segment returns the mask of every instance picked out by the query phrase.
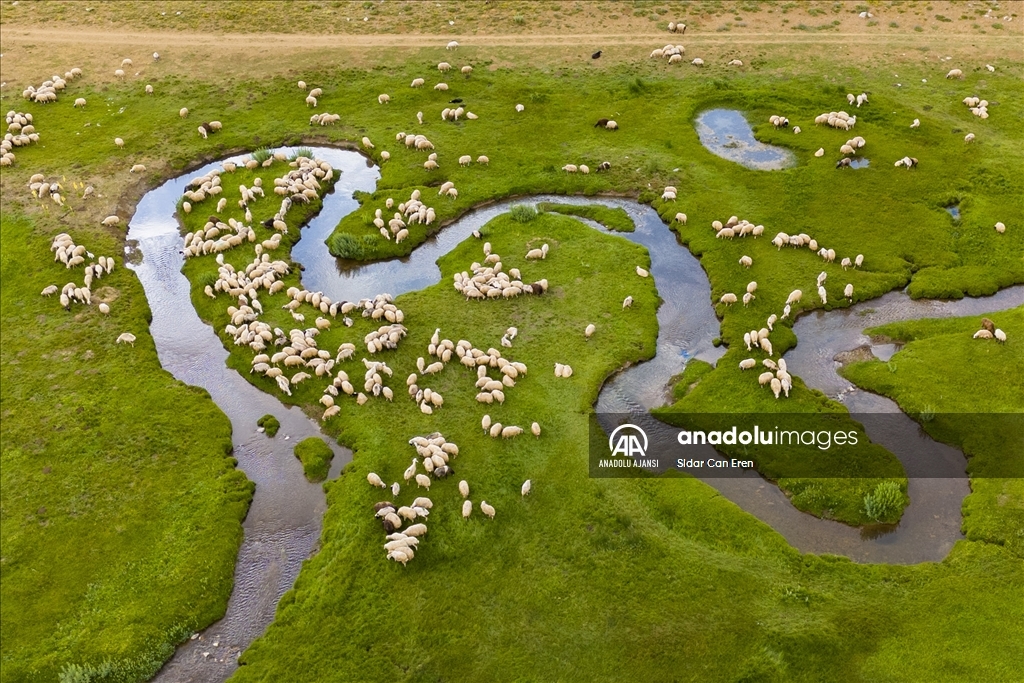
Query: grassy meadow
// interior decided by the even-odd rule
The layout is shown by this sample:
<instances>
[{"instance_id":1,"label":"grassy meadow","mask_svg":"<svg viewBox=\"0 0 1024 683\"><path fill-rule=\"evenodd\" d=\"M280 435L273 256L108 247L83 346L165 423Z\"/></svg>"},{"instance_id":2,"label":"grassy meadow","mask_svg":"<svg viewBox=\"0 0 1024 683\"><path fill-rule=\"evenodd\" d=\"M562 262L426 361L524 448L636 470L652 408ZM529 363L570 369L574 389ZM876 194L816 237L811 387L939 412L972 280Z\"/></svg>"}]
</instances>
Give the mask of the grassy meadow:
<instances>
[{"instance_id":1,"label":"grassy meadow","mask_svg":"<svg viewBox=\"0 0 1024 683\"><path fill-rule=\"evenodd\" d=\"M714 299L758 281L753 305L718 306L727 353L716 369L692 362L675 388L678 408L772 411L783 405L735 367L746 356L741 335L780 310L792 288L805 291L793 314L848 305L841 290L850 281L857 302L906 285L914 297L978 295L1024 280L1023 84L1018 53L992 73L958 53L966 79L945 81L948 62L900 61L898 71L817 54L798 62L767 47L711 46L705 69L645 59L666 35L601 70L576 65L524 68L483 48L411 47L371 67L304 53L263 74L225 67L224 75L188 54L142 65L122 83L111 76L122 55L69 84L57 103L43 106L20 99L20 88L72 67L57 59L0 91L5 110L31 111L42 139L0 172L2 239L2 517L0 523L1 682L139 681L148 678L181 640L223 614L252 485L232 466L229 423L204 392L182 386L161 369L147 327L150 313L139 282L122 264L99 282L112 314L42 298L42 287L82 277L52 261L51 238L64 230L97 254L122 254L125 224L142 192L207 161L264 146L305 143L355 147L368 135L383 177L328 241L335 253L368 260L406 255L429 235L418 225L402 245L383 240L372 225L373 211L419 187L438 215L433 231L482 202L517 195L622 193L651 202L668 224L682 211L689 222L671 225L709 273ZM904 681L1013 680L1024 657L1020 493L1016 483L977 478L965 506L965 540L943 562L909 566L870 566L798 553L770 529L692 478L593 480L586 476L587 412L610 373L654 354L658 283L634 275L650 261L643 249L551 211L522 224L502 215L481 230L506 265L551 282L548 295L468 303L452 287L452 275L482 259L481 243L471 238L441 259L442 283L398 298L410 331L398 350L380 355L394 370L395 401L346 402L324 430L357 453L340 478L326 483L329 503L319 553L309 560L265 636L243 655L236 681L319 680L543 680ZM875 363L846 369L852 380L893 396L907 411L1019 411L1005 368L1023 331L1018 312L990 316L1012 336L1005 348L953 340L977 321L906 324L885 334L921 336L895 357L896 373ZM408 568L386 561L371 505L385 496L366 484L367 471L395 482L414 455L406 440L438 429L461 446L454 479L434 483L431 529ZM402 384L437 326L443 337L494 348L511 324L521 332L505 355L530 366L501 407L476 404L472 373L456 363L425 382L446 397L434 416L421 415ZM779 172L750 171L704 151L691 125L696 114L715 105L744 109L760 140L792 149L798 165ZM780 480L802 509L859 524L864 490L843 481L812 492L805 482ZM222 334L229 300L203 295L217 267L211 255L185 263L198 313ZM778 250L768 242L777 231L808 233L843 257L865 254L864 268L845 271L805 250ZM356 342L356 360L341 367L361 378L362 336L378 326L360 318L322 333L321 348ZM851 133L813 126L816 114L847 108L844 93L871 93ZM937 419L925 427L980 460L993 453L990 441ZM764 239L716 240L709 224L735 215L766 226ZM478 427L485 412L507 424L541 423L543 435L492 440ZM455 483L463 477L498 513L461 520ZM866 137L869 168L837 172L838 147L853 134ZM786 409L813 412L839 410L790 371L796 382ZM66 206L33 198L25 184L36 171L63 183ZM396 132L424 133L437 147L440 170L424 170L426 155L394 141ZM971 404L952 388L980 372L1008 393L991 392ZM928 389L944 353L973 359L949 372L948 400ZM307 381L283 399L319 416L322 382ZM279 397L275 382L249 373L252 352L231 346L230 366ZM285 258L316 203L289 215L290 229L274 258ZM481 118L442 123L439 112L456 97ZM231 176L224 197L259 174L268 186L285 165ZM991 100L991 118L982 122L959 102L970 94ZM798 342L785 320L771 335L776 356ZM316 111L305 106L298 79L325 89ZM295 326L287 312L269 304L262 319L286 329ZM566 175L562 165L604 162L609 172ZM213 211L208 201L182 220L187 232ZM223 255L237 267L254 258L248 244ZM784 114L804 132L771 129L771 114ZM814 277L827 271L828 306L814 296ZM337 126L309 126L310 114L340 113ZM217 118L224 130L201 140L195 126ZM546 261L526 262L526 248L550 243ZM276 197L255 203L256 221L274 213ZM5 32L32 5L4 9ZM458 199L435 197L437 184L455 181ZM456 164L462 154L489 156L488 166ZM891 165L905 154L922 160L912 172ZM204 5L211 22L238 5ZM572 378L554 378L554 362L573 364ZM593 127L598 117L618 120L618 132ZM677 202L659 200L664 185L679 187ZM134 347L113 343L126 330L137 335ZM122 216L122 228L99 226L110 213ZM98 1L96 17L109 17L114 4ZM435 65L444 58L456 68L442 78ZM535 481L529 498L518 493L525 478ZM957 222L943 208L954 202L962 212ZM742 55L744 68L723 66Z\"/></svg>"},{"instance_id":2,"label":"grassy meadow","mask_svg":"<svg viewBox=\"0 0 1024 683\"><path fill-rule=\"evenodd\" d=\"M980 540L1000 545L1024 558L1024 479L1020 478L1024 457L1024 431L1020 415L1024 412L1024 356L1021 345L1024 334L1024 307L1008 311L954 319L908 321L869 329L868 333L889 337L907 344L888 362L874 361L854 363L843 368L841 374L862 388L891 397L934 438L963 450L969 459L968 471L972 476L972 492L964 502L964 532L970 540ZM986 317L1007 333L1007 343L971 338ZM1010 465L1016 469L1017 478L1005 476Z\"/></svg>"}]
</instances>

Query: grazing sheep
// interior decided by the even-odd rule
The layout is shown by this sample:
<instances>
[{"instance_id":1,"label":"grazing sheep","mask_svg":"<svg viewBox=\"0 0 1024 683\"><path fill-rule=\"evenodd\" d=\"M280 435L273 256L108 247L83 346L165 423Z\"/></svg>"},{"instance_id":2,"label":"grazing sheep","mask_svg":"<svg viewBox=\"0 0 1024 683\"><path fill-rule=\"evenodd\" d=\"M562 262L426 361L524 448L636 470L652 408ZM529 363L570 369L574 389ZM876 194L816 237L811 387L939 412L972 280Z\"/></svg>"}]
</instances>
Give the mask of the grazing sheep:
<instances>
[{"instance_id":1,"label":"grazing sheep","mask_svg":"<svg viewBox=\"0 0 1024 683\"><path fill-rule=\"evenodd\" d=\"M649 277L649 271L643 268L638 265L636 268L636 274L641 277L645 278Z\"/></svg>"},{"instance_id":2,"label":"grazing sheep","mask_svg":"<svg viewBox=\"0 0 1024 683\"><path fill-rule=\"evenodd\" d=\"M122 138L118 137L114 138L114 143L119 149L123 149L125 143L124 142Z\"/></svg>"},{"instance_id":3,"label":"grazing sheep","mask_svg":"<svg viewBox=\"0 0 1024 683\"><path fill-rule=\"evenodd\" d=\"M848 283L844 289L844 296L852 302L853 292L853 287L852 283Z\"/></svg>"},{"instance_id":4,"label":"grazing sheep","mask_svg":"<svg viewBox=\"0 0 1024 683\"><path fill-rule=\"evenodd\" d=\"M911 122L910 128L918 128L920 125L920 120L916 118L915 118L912 123Z\"/></svg>"},{"instance_id":5,"label":"grazing sheep","mask_svg":"<svg viewBox=\"0 0 1024 683\"><path fill-rule=\"evenodd\" d=\"M815 157L820 157L824 156L825 152L824 148L819 148L814 154Z\"/></svg>"},{"instance_id":6,"label":"grazing sheep","mask_svg":"<svg viewBox=\"0 0 1024 683\"><path fill-rule=\"evenodd\" d=\"M102 314L107 315L109 314L111 309L107 303L100 303L98 307L99 310Z\"/></svg>"},{"instance_id":7,"label":"grazing sheep","mask_svg":"<svg viewBox=\"0 0 1024 683\"><path fill-rule=\"evenodd\" d=\"M423 487L429 490L431 483L431 479L427 476L423 474L417 474L415 477L418 487Z\"/></svg>"},{"instance_id":8,"label":"grazing sheep","mask_svg":"<svg viewBox=\"0 0 1024 683\"><path fill-rule=\"evenodd\" d=\"M1006 225L1002 222L997 222L995 225L995 229L998 233L1003 234L1004 234L1006 230Z\"/></svg>"},{"instance_id":9,"label":"grazing sheep","mask_svg":"<svg viewBox=\"0 0 1024 683\"><path fill-rule=\"evenodd\" d=\"M460 70L462 74L467 75L467 76L471 74L473 70L472 66L467 65L462 67L461 68Z\"/></svg>"},{"instance_id":10,"label":"grazing sheep","mask_svg":"<svg viewBox=\"0 0 1024 683\"><path fill-rule=\"evenodd\" d=\"M422 87L425 83L425 79L421 78L415 78L411 83L410 87L415 88Z\"/></svg>"},{"instance_id":11,"label":"grazing sheep","mask_svg":"<svg viewBox=\"0 0 1024 683\"><path fill-rule=\"evenodd\" d=\"M123 79L125 76L125 72L121 69L116 69L114 73L115 77L119 79Z\"/></svg>"},{"instance_id":12,"label":"grazing sheep","mask_svg":"<svg viewBox=\"0 0 1024 683\"><path fill-rule=\"evenodd\" d=\"M975 139L975 134L973 133L969 133L964 137L965 143L970 143L974 141Z\"/></svg>"},{"instance_id":13,"label":"grazing sheep","mask_svg":"<svg viewBox=\"0 0 1024 683\"><path fill-rule=\"evenodd\" d=\"M457 41L453 40L447 44L446 49L447 50L454 50L458 48L459 47L459 43Z\"/></svg>"},{"instance_id":14,"label":"grazing sheep","mask_svg":"<svg viewBox=\"0 0 1024 683\"><path fill-rule=\"evenodd\" d=\"M699 58L692 59L691 64L695 66L700 67L704 66L704 60L698 57Z\"/></svg>"},{"instance_id":15,"label":"grazing sheep","mask_svg":"<svg viewBox=\"0 0 1024 683\"><path fill-rule=\"evenodd\" d=\"M388 94L380 94L378 97L378 103L380 104L384 104L389 103L391 98Z\"/></svg>"},{"instance_id":16,"label":"grazing sheep","mask_svg":"<svg viewBox=\"0 0 1024 683\"><path fill-rule=\"evenodd\" d=\"M998 328L997 327L993 333L996 340L1002 343L1006 343L1007 337L1004 331Z\"/></svg>"},{"instance_id":17,"label":"grazing sheep","mask_svg":"<svg viewBox=\"0 0 1024 683\"><path fill-rule=\"evenodd\" d=\"M631 307L634 301L632 295L628 296L624 299L622 307L623 309Z\"/></svg>"},{"instance_id":18,"label":"grazing sheep","mask_svg":"<svg viewBox=\"0 0 1024 683\"><path fill-rule=\"evenodd\" d=\"M363 136L362 141L361 141L363 146L368 149L372 149L375 147L368 137Z\"/></svg>"},{"instance_id":19,"label":"grazing sheep","mask_svg":"<svg viewBox=\"0 0 1024 683\"><path fill-rule=\"evenodd\" d=\"M135 164L130 168L130 173L141 173L146 171L146 167L141 164Z\"/></svg>"},{"instance_id":20,"label":"grazing sheep","mask_svg":"<svg viewBox=\"0 0 1024 683\"><path fill-rule=\"evenodd\" d=\"M521 495L524 497L530 494L532 487L532 483L530 479L528 479L521 485Z\"/></svg>"},{"instance_id":21,"label":"grazing sheep","mask_svg":"<svg viewBox=\"0 0 1024 683\"><path fill-rule=\"evenodd\" d=\"M946 74L946 78L949 79L955 78L959 79L963 79L964 75L962 70L957 68L951 70Z\"/></svg>"},{"instance_id":22,"label":"grazing sheep","mask_svg":"<svg viewBox=\"0 0 1024 683\"><path fill-rule=\"evenodd\" d=\"M450 87L446 84L448 83L441 82L439 83L438 83L434 86L434 90L439 91L447 91Z\"/></svg>"},{"instance_id":23,"label":"grazing sheep","mask_svg":"<svg viewBox=\"0 0 1024 683\"><path fill-rule=\"evenodd\" d=\"M116 340L117 344L125 343L129 344L133 346L136 340L136 336L130 333L126 332L118 336Z\"/></svg>"},{"instance_id":24,"label":"grazing sheep","mask_svg":"<svg viewBox=\"0 0 1024 683\"><path fill-rule=\"evenodd\" d=\"M740 361L739 366L741 370L753 369L756 365L756 361L752 358L748 358Z\"/></svg>"},{"instance_id":25,"label":"grazing sheep","mask_svg":"<svg viewBox=\"0 0 1024 683\"><path fill-rule=\"evenodd\" d=\"M753 261L751 257L744 255L739 260L739 264L746 268L751 268Z\"/></svg>"},{"instance_id":26,"label":"grazing sheep","mask_svg":"<svg viewBox=\"0 0 1024 683\"><path fill-rule=\"evenodd\" d=\"M464 501L462 508L462 517L467 520L471 515L473 507L472 502L468 499Z\"/></svg>"},{"instance_id":27,"label":"grazing sheep","mask_svg":"<svg viewBox=\"0 0 1024 683\"><path fill-rule=\"evenodd\" d=\"M481 501L480 506L481 512L487 516L488 518L493 519L495 515L495 508L487 503L486 501Z\"/></svg>"},{"instance_id":28,"label":"grazing sheep","mask_svg":"<svg viewBox=\"0 0 1024 683\"><path fill-rule=\"evenodd\" d=\"M791 292L786 301L786 306L797 303L802 299L802 291L798 289Z\"/></svg>"},{"instance_id":29,"label":"grazing sheep","mask_svg":"<svg viewBox=\"0 0 1024 683\"><path fill-rule=\"evenodd\" d=\"M986 329L981 329L976 332L973 336L974 339L991 339L994 337L993 333Z\"/></svg>"},{"instance_id":30,"label":"grazing sheep","mask_svg":"<svg viewBox=\"0 0 1024 683\"><path fill-rule=\"evenodd\" d=\"M724 293L720 298L720 303L728 306L736 303L738 300L737 296L733 293Z\"/></svg>"},{"instance_id":31,"label":"grazing sheep","mask_svg":"<svg viewBox=\"0 0 1024 683\"><path fill-rule=\"evenodd\" d=\"M74 103L74 108L82 107L86 107L87 102L85 98L77 98Z\"/></svg>"},{"instance_id":32,"label":"grazing sheep","mask_svg":"<svg viewBox=\"0 0 1024 683\"><path fill-rule=\"evenodd\" d=\"M739 59L735 59L730 61L727 65L730 66L739 66L739 67L743 66L743 62Z\"/></svg>"},{"instance_id":33,"label":"grazing sheep","mask_svg":"<svg viewBox=\"0 0 1024 683\"><path fill-rule=\"evenodd\" d=\"M522 113L525 109L524 105L520 104L516 104L515 107L516 112Z\"/></svg>"}]
</instances>

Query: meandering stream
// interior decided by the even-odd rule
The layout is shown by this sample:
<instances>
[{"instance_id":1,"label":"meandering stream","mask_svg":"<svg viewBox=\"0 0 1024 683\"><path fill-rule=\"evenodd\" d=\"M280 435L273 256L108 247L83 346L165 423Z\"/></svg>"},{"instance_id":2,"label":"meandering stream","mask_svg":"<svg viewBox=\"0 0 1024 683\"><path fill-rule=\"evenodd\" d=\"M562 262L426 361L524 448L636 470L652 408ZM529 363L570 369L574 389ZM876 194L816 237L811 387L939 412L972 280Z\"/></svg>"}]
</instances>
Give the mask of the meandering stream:
<instances>
[{"instance_id":1,"label":"meandering stream","mask_svg":"<svg viewBox=\"0 0 1024 683\"><path fill-rule=\"evenodd\" d=\"M271 623L278 599L293 583L303 560L315 550L325 504L322 486L307 483L291 449L298 439L320 435L316 422L257 389L225 364L227 353L213 329L200 320L190 300L188 283L182 273L181 236L174 212L185 183L222 163L218 162L170 181L146 194L129 225L128 240L143 258L133 268L141 279L153 314L151 329L163 367L184 382L205 388L230 419L238 465L256 485L256 493L244 526L245 533L226 616L180 648L155 679L174 682L224 680L236 667L236 656ZM325 197L323 211L308 224L291 257L304 266L303 283L307 289L326 293L334 300L356 300L386 291L396 296L439 282L438 258L511 205L551 200L566 203L598 203L625 208L637 225L636 231L622 236L646 247L652 258L651 271L664 302L658 310L659 332L656 358L618 373L605 384L596 403L598 412L642 413L667 401L669 382L692 357L714 362L725 352L711 345L720 328L711 305L710 285L700 265L650 207L619 199L586 199L542 196L501 202L469 213L421 245L407 258L369 264L341 263L328 253L324 240L342 218L357 207L352 191L372 191L379 175L358 153L318 147L313 152L342 171L333 192ZM911 504L894 532L878 536L797 511L777 487L757 477L704 480L722 494L781 533L794 547L807 552L841 554L862 562L910 563L942 559L960 535L960 505L968 490L966 478L911 479ZM1024 302L1024 287L1014 287L992 297L951 302L915 302L897 291L845 310L805 315L794 324L800 345L786 355L790 370L808 384L842 400L856 412L899 412L888 399L853 390L836 373L835 355L865 343L862 328L908 318L964 315L1014 307ZM963 455L930 439L907 417L903 429L895 433L868 433L912 467L921 450L962 468ZM273 440L255 431L257 418L268 412L278 417L283 427ZM334 444L332 478L352 454Z\"/></svg>"}]
</instances>

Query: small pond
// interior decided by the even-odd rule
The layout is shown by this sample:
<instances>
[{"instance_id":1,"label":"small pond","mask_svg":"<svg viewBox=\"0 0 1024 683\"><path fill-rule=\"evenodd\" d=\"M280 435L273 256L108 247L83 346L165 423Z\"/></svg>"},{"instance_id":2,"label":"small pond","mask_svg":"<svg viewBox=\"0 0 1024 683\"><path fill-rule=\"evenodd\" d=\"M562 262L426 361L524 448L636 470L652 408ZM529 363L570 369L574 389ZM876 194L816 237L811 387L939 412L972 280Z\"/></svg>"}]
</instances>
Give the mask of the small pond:
<instances>
[{"instance_id":1,"label":"small pond","mask_svg":"<svg viewBox=\"0 0 1024 683\"><path fill-rule=\"evenodd\" d=\"M860 168L868 167L870 162L868 158L853 158L850 165L853 169Z\"/></svg>"},{"instance_id":2,"label":"small pond","mask_svg":"<svg viewBox=\"0 0 1024 683\"><path fill-rule=\"evenodd\" d=\"M958 205L951 205L944 208L951 215L954 220L960 220L960 210Z\"/></svg>"},{"instance_id":3,"label":"small pond","mask_svg":"<svg viewBox=\"0 0 1024 683\"><path fill-rule=\"evenodd\" d=\"M795 166L795 155L786 149L762 143L755 139L749 123L740 111L725 109L712 109L702 113L696 118L695 125L701 143L710 151L716 155L755 170L776 170Z\"/></svg>"}]
</instances>

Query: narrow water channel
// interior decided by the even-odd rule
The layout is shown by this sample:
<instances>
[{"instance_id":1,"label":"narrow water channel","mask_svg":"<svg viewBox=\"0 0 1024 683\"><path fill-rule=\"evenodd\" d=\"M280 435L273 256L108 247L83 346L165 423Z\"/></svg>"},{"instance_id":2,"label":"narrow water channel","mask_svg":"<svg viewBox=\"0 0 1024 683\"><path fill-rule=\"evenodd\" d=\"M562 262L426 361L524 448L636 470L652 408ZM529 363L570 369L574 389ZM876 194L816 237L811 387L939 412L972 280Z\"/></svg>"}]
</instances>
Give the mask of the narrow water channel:
<instances>
[{"instance_id":1,"label":"narrow water channel","mask_svg":"<svg viewBox=\"0 0 1024 683\"><path fill-rule=\"evenodd\" d=\"M184 382L207 389L232 422L235 453L240 467L256 485L226 616L181 647L155 679L159 681L217 681L226 679L236 666L237 655L270 624L278 599L294 582L302 562L315 550L325 506L322 486L307 483L291 450L296 441L320 434L318 426L303 413L256 389L224 364L228 354L212 328L201 321L191 303L188 283L182 274L181 233L173 212L187 180L218 166L219 162L161 185L144 196L129 226L128 239L142 258L133 268L142 282L153 314L151 329L163 367ZM650 207L625 200L541 196L500 202L469 213L421 245L407 258L368 264L343 263L329 254L324 242L339 220L357 207L352 191L372 191L379 175L358 153L317 147L313 152L343 172L332 193L325 197L323 211L306 226L291 258L304 266L303 285L337 300L356 300L386 291L395 296L437 283L441 275L435 261L491 219L515 205L551 201L622 206L633 219L638 229L622 236L648 248L652 260L651 271L664 302L658 311L659 329L656 357L613 376L602 388L596 406L597 411L640 414L667 401L670 381L692 357L714 362L725 352L710 343L719 333L706 275L698 262ZM912 481L911 505L896 532L878 536L798 512L776 486L757 477L703 480L782 534L792 545L806 552L842 554L861 562L909 563L942 559L960 536L960 505L968 487L964 479L933 479ZM786 356L792 372L813 387L842 400L859 412L893 412L891 401L851 390L836 373L835 354L861 345L863 327L909 318L959 315L1014 307L1024 301L1024 287L1015 287L993 297L952 302L914 302L895 292L847 310L807 314L794 325L800 345ZM905 415L915 448L963 463L963 454L931 440ZM273 440L255 431L257 418L269 412L281 420L282 429ZM908 462L904 435L868 434ZM332 442L336 454L331 474L332 478L352 455Z\"/></svg>"}]
</instances>

